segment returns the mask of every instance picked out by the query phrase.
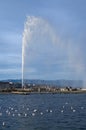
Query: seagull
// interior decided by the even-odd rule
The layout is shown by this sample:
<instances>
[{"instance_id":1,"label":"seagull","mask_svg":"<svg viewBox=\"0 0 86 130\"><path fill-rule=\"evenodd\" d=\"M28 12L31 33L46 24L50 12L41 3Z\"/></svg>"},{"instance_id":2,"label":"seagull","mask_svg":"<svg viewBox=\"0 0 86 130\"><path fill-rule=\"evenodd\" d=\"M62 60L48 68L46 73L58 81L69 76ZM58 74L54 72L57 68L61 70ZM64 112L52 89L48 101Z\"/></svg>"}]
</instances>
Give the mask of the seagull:
<instances>
[{"instance_id":1,"label":"seagull","mask_svg":"<svg viewBox=\"0 0 86 130\"><path fill-rule=\"evenodd\" d=\"M0 116L2 116L2 113L0 113Z\"/></svg>"},{"instance_id":2,"label":"seagull","mask_svg":"<svg viewBox=\"0 0 86 130\"><path fill-rule=\"evenodd\" d=\"M3 122L2 125L5 126L5 122Z\"/></svg>"},{"instance_id":3,"label":"seagull","mask_svg":"<svg viewBox=\"0 0 86 130\"><path fill-rule=\"evenodd\" d=\"M73 110L74 113L76 110Z\"/></svg>"},{"instance_id":4,"label":"seagull","mask_svg":"<svg viewBox=\"0 0 86 130\"><path fill-rule=\"evenodd\" d=\"M32 116L35 116L35 113L32 113Z\"/></svg>"},{"instance_id":5,"label":"seagull","mask_svg":"<svg viewBox=\"0 0 86 130\"><path fill-rule=\"evenodd\" d=\"M64 109L64 106L63 107Z\"/></svg>"},{"instance_id":6,"label":"seagull","mask_svg":"<svg viewBox=\"0 0 86 130\"><path fill-rule=\"evenodd\" d=\"M8 113L9 112L7 108L6 113Z\"/></svg>"},{"instance_id":7,"label":"seagull","mask_svg":"<svg viewBox=\"0 0 86 130\"><path fill-rule=\"evenodd\" d=\"M61 110L61 114L62 113L65 111Z\"/></svg>"},{"instance_id":8,"label":"seagull","mask_svg":"<svg viewBox=\"0 0 86 130\"><path fill-rule=\"evenodd\" d=\"M29 109L30 108L27 108L27 112Z\"/></svg>"},{"instance_id":9,"label":"seagull","mask_svg":"<svg viewBox=\"0 0 86 130\"><path fill-rule=\"evenodd\" d=\"M71 110L73 110L73 107L71 105Z\"/></svg>"},{"instance_id":10,"label":"seagull","mask_svg":"<svg viewBox=\"0 0 86 130\"><path fill-rule=\"evenodd\" d=\"M35 112L37 112L37 109L32 110Z\"/></svg>"},{"instance_id":11,"label":"seagull","mask_svg":"<svg viewBox=\"0 0 86 130\"><path fill-rule=\"evenodd\" d=\"M11 115L14 117L15 115L16 114Z\"/></svg>"},{"instance_id":12,"label":"seagull","mask_svg":"<svg viewBox=\"0 0 86 130\"><path fill-rule=\"evenodd\" d=\"M26 117L27 115L25 112L24 116Z\"/></svg>"},{"instance_id":13,"label":"seagull","mask_svg":"<svg viewBox=\"0 0 86 130\"><path fill-rule=\"evenodd\" d=\"M18 110L15 110L16 113Z\"/></svg>"},{"instance_id":14,"label":"seagull","mask_svg":"<svg viewBox=\"0 0 86 130\"><path fill-rule=\"evenodd\" d=\"M50 110L50 113L52 113L52 110Z\"/></svg>"},{"instance_id":15,"label":"seagull","mask_svg":"<svg viewBox=\"0 0 86 130\"><path fill-rule=\"evenodd\" d=\"M21 116L20 112L19 114L18 112L18 116Z\"/></svg>"},{"instance_id":16,"label":"seagull","mask_svg":"<svg viewBox=\"0 0 86 130\"><path fill-rule=\"evenodd\" d=\"M13 111L13 108L10 109Z\"/></svg>"},{"instance_id":17,"label":"seagull","mask_svg":"<svg viewBox=\"0 0 86 130\"><path fill-rule=\"evenodd\" d=\"M43 112L39 113L42 115L43 115Z\"/></svg>"},{"instance_id":18,"label":"seagull","mask_svg":"<svg viewBox=\"0 0 86 130\"><path fill-rule=\"evenodd\" d=\"M84 107L81 107L81 109L84 109Z\"/></svg>"}]
</instances>

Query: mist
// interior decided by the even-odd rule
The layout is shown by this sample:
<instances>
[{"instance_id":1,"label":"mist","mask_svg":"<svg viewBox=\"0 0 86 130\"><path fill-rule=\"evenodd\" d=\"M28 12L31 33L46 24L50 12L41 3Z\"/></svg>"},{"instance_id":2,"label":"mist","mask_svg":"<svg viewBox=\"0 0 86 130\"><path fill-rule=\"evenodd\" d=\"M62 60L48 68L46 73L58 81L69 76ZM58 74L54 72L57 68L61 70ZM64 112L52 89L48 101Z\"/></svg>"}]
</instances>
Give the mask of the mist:
<instances>
[{"instance_id":1,"label":"mist","mask_svg":"<svg viewBox=\"0 0 86 130\"><path fill-rule=\"evenodd\" d=\"M62 37L58 34L57 34L55 29L49 22L44 19L40 17L30 16L28 16L24 25L23 39L22 44L22 84L24 84L24 79L53 79L51 80L58 79L64 79L69 80L67 79L79 80L83 80L85 84L85 65L83 55L83 53L81 49L81 44L74 43L71 39L67 39L64 41Z\"/></svg>"}]
</instances>

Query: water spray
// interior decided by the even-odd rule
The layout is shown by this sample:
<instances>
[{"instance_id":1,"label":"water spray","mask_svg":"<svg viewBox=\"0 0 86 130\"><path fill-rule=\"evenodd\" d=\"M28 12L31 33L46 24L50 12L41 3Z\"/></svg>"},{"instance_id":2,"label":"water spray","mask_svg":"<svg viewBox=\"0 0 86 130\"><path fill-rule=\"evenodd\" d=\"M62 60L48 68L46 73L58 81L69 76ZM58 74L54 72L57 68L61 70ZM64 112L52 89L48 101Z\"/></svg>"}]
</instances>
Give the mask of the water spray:
<instances>
[{"instance_id":1,"label":"water spray","mask_svg":"<svg viewBox=\"0 0 86 130\"><path fill-rule=\"evenodd\" d=\"M55 32L49 23L45 20L39 17L32 16L28 16L24 26L23 38L22 43L22 88L24 88L25 84L25 79L30 79L31 73L33 78L34 76L36 80L37 79L50 79L49 75L50 76L52 72L52 74L55 78L60 79L64 79L64 78L68 79L71 78L69 79L75 78L73 79L77 80L82 78L85 71L83 70L85 70L83 66L83 60L80 60L81 58L77 61L77 56L81 55L80 54L80 53L77 49L80 48L76 46L76 49L73 47L75 46L73 42L70 43L62 41L60 36L55 33ZM41 70L44 69L44 76L43 78L42 74ZM54 72L53 69L54 63L56 66L55 65L56 69ZM40 67L36 65L36 63L40 64ZM40 77L37 77L37 74L38 72ZM34 69L35 68L37 69Z\"/></svg>"}]
</instances>

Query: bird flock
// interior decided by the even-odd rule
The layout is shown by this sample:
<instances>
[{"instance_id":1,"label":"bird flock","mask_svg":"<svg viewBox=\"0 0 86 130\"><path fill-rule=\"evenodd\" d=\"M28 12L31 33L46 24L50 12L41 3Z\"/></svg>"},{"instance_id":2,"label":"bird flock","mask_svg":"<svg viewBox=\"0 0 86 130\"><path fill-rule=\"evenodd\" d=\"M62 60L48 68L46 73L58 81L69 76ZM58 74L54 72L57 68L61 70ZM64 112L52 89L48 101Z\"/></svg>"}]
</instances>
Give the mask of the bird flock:
<instances>
[{"instance_id":1,"label":"bird flock","mask_svg":"<svg viewBox=\"0 0 86 130\"><path fill-rule=\"evenodd\" d=\"M55 116L57 111L62 114L66 112L67 114L67 110L65 108L71 109L69 110L74 113L77 112L77 108L76 110L75 105L74 107L69 105L68 106L68 102L64 102L66 103L58 109L56 110L55 111L53 107L53 109L48 108L46 109L42 108L44 109L38 108L31 109L30 107L25 106L23 105L19 107L21 108L18 108L14 106L15 107L10 106L6 108L3 108L3 106L0 106L0 120L3 128L4 127L5 127L7 123L5 123L7 122L3 120L4 118L2 117L8 118L6 117L15 118L22 118L22 117L26 118L30 117L28 118L36 117L36 114L38 117L38 115L42 116L48 114L48 115L51 114L51 116L54 112ZM86 109L82 106L80 106L79 109L81 110Z\"/></svg>"}]
</instances>

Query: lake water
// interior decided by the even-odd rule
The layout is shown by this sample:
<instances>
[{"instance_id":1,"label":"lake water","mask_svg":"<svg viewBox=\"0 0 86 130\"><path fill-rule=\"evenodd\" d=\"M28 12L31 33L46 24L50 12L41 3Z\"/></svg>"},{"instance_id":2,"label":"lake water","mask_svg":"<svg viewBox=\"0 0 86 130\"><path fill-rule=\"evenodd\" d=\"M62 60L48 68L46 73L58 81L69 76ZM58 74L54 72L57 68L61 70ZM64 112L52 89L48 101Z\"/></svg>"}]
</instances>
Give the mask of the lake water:
<instances>
[{"instance_id":1,"label":"lake water","mask_svg":"<svg viewBox=\"0 0 86 130\"><path fill-rule=\"evenodd\" d=\"M36 94L24 95L6 94L0 94L0 130L86 130L86 94Z\"/></svg>"}]
</instances>

